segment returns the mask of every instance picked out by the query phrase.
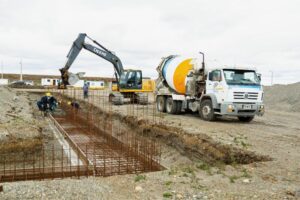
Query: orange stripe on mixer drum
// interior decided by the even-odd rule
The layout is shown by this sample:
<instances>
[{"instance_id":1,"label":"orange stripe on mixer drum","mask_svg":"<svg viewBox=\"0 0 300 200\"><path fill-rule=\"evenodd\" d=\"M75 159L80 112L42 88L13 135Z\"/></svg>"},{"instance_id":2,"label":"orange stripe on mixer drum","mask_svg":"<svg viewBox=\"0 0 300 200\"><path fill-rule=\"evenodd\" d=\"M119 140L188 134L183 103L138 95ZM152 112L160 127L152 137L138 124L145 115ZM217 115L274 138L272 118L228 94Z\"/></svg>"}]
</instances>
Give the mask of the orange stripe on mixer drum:
<instances>
[{"instance_id":1,"label":"orange stripe on mixer drum","mask_svg":"<svg viewBox=\"0 0 300 200\"><path fill-rule=\"evenodd\" d=\"M184 94L186 90L185 87L185 81L188 71L192 69L192 64L190 63L192 59L186 59L178 65L174 73L173 80L174 86L178 93Z\"/></svg>"}]
</instances>

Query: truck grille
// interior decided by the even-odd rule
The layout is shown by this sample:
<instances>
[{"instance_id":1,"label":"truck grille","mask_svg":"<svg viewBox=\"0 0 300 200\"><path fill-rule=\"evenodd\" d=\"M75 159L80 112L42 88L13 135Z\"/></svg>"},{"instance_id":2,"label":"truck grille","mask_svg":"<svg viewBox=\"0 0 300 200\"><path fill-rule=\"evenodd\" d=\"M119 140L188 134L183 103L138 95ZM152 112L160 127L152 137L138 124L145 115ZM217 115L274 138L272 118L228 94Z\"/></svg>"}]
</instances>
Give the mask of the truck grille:
<instances>
[{"instance_id":1,"label":"truck grille","mask_svg":"<svg viewBox=\"0 0 300 200\"><path fill-rule=\"evenodd\" d=\"M253 100L257 100L258 98L258 93L256 92L235 92L233 93L234 99L238 99L242 100L246 99Z\"/></svg>"}]
</instances>

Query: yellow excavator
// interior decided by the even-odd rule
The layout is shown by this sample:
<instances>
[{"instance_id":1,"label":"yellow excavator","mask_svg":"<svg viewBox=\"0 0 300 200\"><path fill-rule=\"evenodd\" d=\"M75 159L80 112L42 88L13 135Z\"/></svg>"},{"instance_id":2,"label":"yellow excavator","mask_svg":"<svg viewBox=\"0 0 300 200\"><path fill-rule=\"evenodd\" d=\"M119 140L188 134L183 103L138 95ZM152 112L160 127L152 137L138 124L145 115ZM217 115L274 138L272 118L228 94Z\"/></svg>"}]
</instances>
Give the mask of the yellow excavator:
<instances>
[{"instance_id":1,"label":"yellow excavator","mask_svg":"<svg viewBox=\"0 0 300 200\"><path fill-rule=\"evenodd\" d=\"M148 79L143 79L141 70L137 70L129 69L125 70L120 59L112 52L88 36L84 33L80 33L76 40L74 41L72 46L67 56L67 60L65 66L60 69L63 87L74 84L85 74L81 73L74 74L68 71L74 61L80 52L82 48L83 48L112 63L115 71L115 75L116 81L112 85L111 91L109 95L109 101L116 105L122 105L125 99L130 99L131 102L135 102L141 104L148 104L148 97L147 92L153 92L155 85L154 81ZM90 44L85 42L86 38L93 42L95 45Z\"/></svg>"}]
</instances>

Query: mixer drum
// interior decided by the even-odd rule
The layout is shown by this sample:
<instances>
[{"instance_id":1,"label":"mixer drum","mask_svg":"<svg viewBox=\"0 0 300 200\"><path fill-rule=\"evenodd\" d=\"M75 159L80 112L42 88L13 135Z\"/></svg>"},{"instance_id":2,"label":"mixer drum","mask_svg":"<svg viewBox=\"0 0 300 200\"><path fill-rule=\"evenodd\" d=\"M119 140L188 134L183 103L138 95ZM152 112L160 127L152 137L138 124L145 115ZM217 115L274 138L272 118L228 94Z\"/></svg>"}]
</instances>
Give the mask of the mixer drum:
<instances>
[{"instance_id":1,"label":"mixer drum","mask_svg":"<svg viewBox=\"0 0 300 200\"><path fill-rule=\"evenodd\" d=\"M162 70L162 74L168 85L179 94L185 94L186 92L187 75L194 67L194 63L195 63L193 58L187 58L180 56L175 56L167 60L163 65Z\"/></svg>"}]
</instances>

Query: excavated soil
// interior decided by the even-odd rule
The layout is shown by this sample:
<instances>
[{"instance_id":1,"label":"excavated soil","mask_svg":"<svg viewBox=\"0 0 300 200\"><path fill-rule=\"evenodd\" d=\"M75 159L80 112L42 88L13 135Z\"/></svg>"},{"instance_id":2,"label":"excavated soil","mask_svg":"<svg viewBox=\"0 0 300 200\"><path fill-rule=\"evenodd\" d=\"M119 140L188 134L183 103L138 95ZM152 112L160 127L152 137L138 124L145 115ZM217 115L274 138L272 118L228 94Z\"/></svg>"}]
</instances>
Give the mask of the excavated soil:
<instances>
[{"instance_id":1,"label":"excavated soil","mask_svg":"<svg viewBox=\"0 0 300 200\"><path fill-rule=\"evenodd\" d=\"M14 161L23 161L20 163L16 163L16 167L23 167L24 161L41 158L43 150L45 165L51 166L52 156L54 155L49 151L53 148L61 148L61 146L55 137L51 128L48 122L41 112L37 109L36 103L42 95L37 93L36 94L18 91L15 90L8 87L0 87L0 130L0 168L2 171L3 163L11 162L12 165ZM54 153L55 157L55 160L60 160L61 153L58 151Z\"/></svg>"},{"instance_id":2,"label":"excavated soil","mask_svg":"<svg viewBox=\"0 0 300 200\"><path fill-rule=\"evenodd\" d=\"M0 110L1 114L0 121L0 153L15 152L29 152L42 146L43 142L43 128L45 125L44 123L35 117L35 110L32 101L31 97L26 93L16 92L7 87L0 87L0 103L1 105Z\"/></svg>"}]
</instances>

